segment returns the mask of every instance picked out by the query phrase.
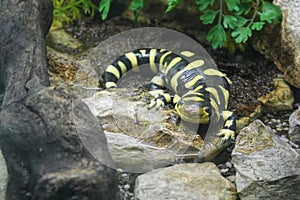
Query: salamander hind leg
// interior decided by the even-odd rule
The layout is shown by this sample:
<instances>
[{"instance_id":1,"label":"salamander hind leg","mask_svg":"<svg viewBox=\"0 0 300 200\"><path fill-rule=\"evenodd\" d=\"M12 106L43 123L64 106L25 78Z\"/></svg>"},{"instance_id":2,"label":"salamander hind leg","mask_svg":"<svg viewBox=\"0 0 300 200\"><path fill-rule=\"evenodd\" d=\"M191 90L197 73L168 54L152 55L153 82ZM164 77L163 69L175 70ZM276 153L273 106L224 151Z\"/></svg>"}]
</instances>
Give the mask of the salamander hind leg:
<instances>
[{"instance_id":1,"label":"salamander hind leg","mask_svg":"<svg viewBox=\"0 0 300 200\"><path fill-rule=\"evenodd\" d=\"M162 72L159 73L159 74L152 78L149 90L150 90L149 93L150 94L155 98L149 103L148 108L149 110L155 107L156 109L157 110L163 108L166 104L170 104L170 103L174 104L177 103L178 95L174 95L167 92L166 92L164 84L164 76Z\"/></svg>"},{"instance_id":2,"label":"salamander hind leg","mask_svg":"<svg viewBox=\"0 0 300 200\"><path fill-rule=\"evenodd\" d=\"M181 98L176 94L171 94L164 91L166 90L161 90L161 89L159 90L154 90L149 92L153 97L154 95L154 99L150 101L150 103L148 105L148 110L155 108L157 110L162 109L166 104L170 104L175 105L178 101Z\"/></svg>"}]
</instances>

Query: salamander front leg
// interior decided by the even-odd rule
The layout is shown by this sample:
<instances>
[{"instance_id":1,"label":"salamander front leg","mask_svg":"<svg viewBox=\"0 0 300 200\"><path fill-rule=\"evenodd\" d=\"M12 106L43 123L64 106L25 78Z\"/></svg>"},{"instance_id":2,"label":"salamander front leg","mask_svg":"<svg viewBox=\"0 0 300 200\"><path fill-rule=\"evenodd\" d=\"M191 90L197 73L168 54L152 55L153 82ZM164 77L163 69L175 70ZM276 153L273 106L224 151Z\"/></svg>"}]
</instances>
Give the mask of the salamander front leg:
<instances>
[{"instance_id":1,"label":"salamander front leg","mask_svg":"<svg viewBox=\"0 0 300 200\"><path fill-rule=\"evenodd\" d=\"M224 125L222 129L221 129L217 135L221 137L222 137L221 143L223 144L227 141L231 139L232 140L234 140L236 135L236 117L232 112L228 111L223 111L222 114L222 116L224 120Z\"/></svg>"}]
</instances>

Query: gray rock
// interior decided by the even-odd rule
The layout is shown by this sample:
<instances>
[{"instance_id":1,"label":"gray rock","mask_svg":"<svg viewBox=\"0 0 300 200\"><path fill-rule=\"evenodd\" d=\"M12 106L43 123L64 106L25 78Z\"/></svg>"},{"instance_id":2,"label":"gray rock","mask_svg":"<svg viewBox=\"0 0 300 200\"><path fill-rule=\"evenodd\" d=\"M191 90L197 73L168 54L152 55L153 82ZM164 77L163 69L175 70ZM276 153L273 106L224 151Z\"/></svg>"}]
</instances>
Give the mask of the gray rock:
<instances>
[{"instance_id":1,"label":"gray rock","mask_svg":"<svg viewBox=\"0 0 300 200\"><path fill-rule=\"evenodd\" d=\"M3 153L10 168L9 181L8 187L9 191L8 196L11 199L21 199L19 196L26 196L23 199L32 199L39 200L54 199L60 197L61 193L65 193L65 198L113 199L118 193L116 176L113 171L95 159L91 156L78 136L76 132L85 130L88 135L100 135L95 142L99 145L98 149L104 159L110 159L104 134L101 134L101 129L93 124L98 124L96 120L89 110L80 100L73 98L65 88L45 88L34 93L23 99L23 101L6 106L0 111L0 143Z\"/></svg>"},{"instance_id":2,"label":"gray rock","mask_svg":"<svg viewBox=\"0 0 300 200\"><path fill-rule=\"evenodd\" d=\"M290 140L294 143L298 145L299 148L300 144L300 107L292 113L289 118L289 126L290 124L289 130L289 134Z\"/></svg>"},{"instance_id":3,"label":"gray rock","mask_svg":"<svg viewBox=\"0 0 300 200\"><path fill-rule=\"evenodd\" d=\"M232 153L232 161L236 170L236 183L238 195L242 200L255 199L280 199L284 198L289 199L299 199L300 191L300 170L299 166L300 162L300 155L287 143L283 141L277 136L273 134L269 127L265 126L260 120L256 120L247 127L241 130L236 140L236 145Z\"/></svg>"},{"instance_id":4,"label":"gray rock","mask_svg":"<svg viewBox=\"0 0 300 200\"><path fill-rule=\"evenodd\" d=\"M112 166L116 168L121 168L126 171L129 172L141 173L144 172L149 171L156 168L163 167L173 162L176 158L175 152L171 152L173 151L165 148L158 148L154 146L148 145L142 142L135 138L122 134L112 133L106 132L106 136L109 150L111 154L114 161L115 166ZM107 164L111 166L111 164Z\"/></svg>"},{"instance_id":5,"label":"gray rock","mask_svg":"<svg viewBox=\"0 0 300 200\"><path fill-rule=\"evenodd\" d=\"M187 129L181 124L176 124L176 119L172 110L148 110L146 102L142 101L143 95L139 94L139 91L133 91L127 88L119 88L115 89L101 91L83 100L88 106L94 115L98 117L100 123L104 130L108 143L108 148L115 163L105 163L115 168L120 168L126 171L138 173L145 172L157 168L162 167L182 159L205 161L209 161L219 154L227 145L221 145L220 137L212 137L210 142L204 143L195 130L193 131ZM92 149L89 151L94 151L93 139L85 141L86 146Z\"/></svg>"},{"instance_id":6,"label":"gray rock","mask_svg":"<svg viewBox=\"0 0 300 200\"><path fill-rule=\"evenodd\" d=\"M185 200L214 199L225 199L223 200L237 199L236 190L233 184L222 176L221 175L218 168L212 163L207 162L200 164L194 163L184 164L180 164L162 169L158 169L139 176L136 181L135 194L136 199L143 200L150 200L157 199L161 200L170 199Z\"/></svg>"},{"instance_id":7,"label":"gray rock","mask_svg":"<svg viewBox=\"0 0 300 200\"><path fill-rule=\"evenodd\" d=\"M300 61L299 57L300 47L300 25L299 17L300 1L298 0L288 1L290 0L276 0L272 2L279 6L282 12L282 20L281 27L277 26L269 25L264 28L263 33L260 32L254 36L255 37L251 40L254 46L254 48L263 54L268 58L274 61L278 69L284 72L284 77L287 82L296 87L300 88Z\"/></svg>"},{"instance_id":8,"label":"gray rock","mask_svg":"<svg viewBox=\"0 0 300 200\"><path fill-rule=\"evenodd\" d=\"M180 128L171 123L167 123L168 117L167 113L160 110L158 111L152 110L148 111L146 105L141 101L135 101L132 97L137 98L133 91L126 89L116 89L114 90L107 90L99 92L90 97L83 100L89 107L93 114L99 118L99 122L103 128L108 141L108 145L111 155L115 162L113 168L120 168L126 171L131 172L139 173L148 171L154 168L165 166L175 161L175 154L184 154L188 148L191 142L185 141L184 137L193 138L193 134ZM197 155L197 151L194 151L195 155ZM113 166L109 162L108 165Z\"/></svg>"},{"instance_id":9,"label":"gray rock","mask_svg":"<svg viewBox=\"0 0 300 200\"><path fill-rule=\"evenodd\" d=\"M98 150L106 159L110 159L106 143L106 139L95 118L91 113L86 105L81 102L78 98L74 97L68 88L60 87L49 87L49 79L47 71L47 65L45 41L45 37L51 24L53 5L51 1L41 0L16 1L2 0L0 10L0 94L5 91L0 112L0 147L6 162L9 175L6 196L7 200L30 200L79 199L83 200L116 199L118 194L117 178L115 172L94 158L87 150L78 136L76 131L87 132L83 136L94 135L100 135L95 142L99 146Z\"/></svg>"},{"instance_id":10,"label":"gray rock","mask_svg":"<svg viewBox=\"0 0 300 200\"><path fill-rule=\"evenodd\" d=\"M7 186L8 179L8 175L6 163L2 154L1 149L0 151L0 200L5 199L6 188Z\"/></svg>"}]
</instances>

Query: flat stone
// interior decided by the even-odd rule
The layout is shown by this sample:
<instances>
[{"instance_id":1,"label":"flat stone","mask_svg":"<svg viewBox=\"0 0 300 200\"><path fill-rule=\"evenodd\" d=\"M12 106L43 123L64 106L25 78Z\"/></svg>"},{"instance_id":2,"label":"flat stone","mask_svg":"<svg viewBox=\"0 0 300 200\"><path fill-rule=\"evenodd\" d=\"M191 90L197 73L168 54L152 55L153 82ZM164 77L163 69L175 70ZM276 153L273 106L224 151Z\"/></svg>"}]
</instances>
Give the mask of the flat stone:
<instances>
[{"instance_id":1,"label":"flat stone","mask_svg":"<svg viewBox=\"0 0 300 200\"><path fill-rule=\"evenodd\" d=\"M300 170L299 166L300 162L300 155L286 142L282 140L271 131L269 127L265 126L260 120L256 120L246 127L241 130L236 140L236 145L232 153L232 161L236 170L236 181L237 191L240 199L280 199L284 198L289 199L297 199L300 194Z\"/></svg>"},{"instance_id":2,"label":"flat stone","mask_svg":"<svg viewBox=\"0 0 300 200\"><path fill-rule=\"evenodd\" d=\"M224 199L228 200L233 199L237 199L236 190L233 184L222 176L221 175L218 168L213 163L208 162L200 164L194 163L183 164L179 164L169 167L155 170L139 176L136 181L135 194L136 199L146 200L161 199L195 200L204 199Z\"/></svg>"}]
</instances>

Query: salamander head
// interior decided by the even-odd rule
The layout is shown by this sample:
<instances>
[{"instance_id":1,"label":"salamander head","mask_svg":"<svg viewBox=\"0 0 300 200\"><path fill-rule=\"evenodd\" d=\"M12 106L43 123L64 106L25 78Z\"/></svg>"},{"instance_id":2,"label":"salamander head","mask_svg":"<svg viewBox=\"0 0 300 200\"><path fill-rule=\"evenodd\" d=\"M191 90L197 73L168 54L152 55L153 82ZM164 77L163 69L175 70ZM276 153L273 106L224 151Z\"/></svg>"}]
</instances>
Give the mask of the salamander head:
<instances>
[{"instance_id":1,"label":"salamander head","mask_svg":"<svg viewBox=\"0 0 300 200\"><path fill-rule=\"evenodd\" d=\"M211 110L209 100L206 100L198 96L198 94L192 95L188 94L190 95L184 96L176 103L175 109L177 112L179 116L183 120L187 122L203 124L208 124L210 120L211 114Z\"/></svg>"}]
</instances>

